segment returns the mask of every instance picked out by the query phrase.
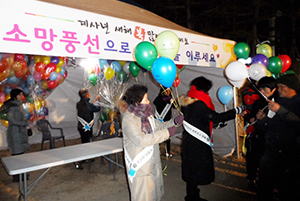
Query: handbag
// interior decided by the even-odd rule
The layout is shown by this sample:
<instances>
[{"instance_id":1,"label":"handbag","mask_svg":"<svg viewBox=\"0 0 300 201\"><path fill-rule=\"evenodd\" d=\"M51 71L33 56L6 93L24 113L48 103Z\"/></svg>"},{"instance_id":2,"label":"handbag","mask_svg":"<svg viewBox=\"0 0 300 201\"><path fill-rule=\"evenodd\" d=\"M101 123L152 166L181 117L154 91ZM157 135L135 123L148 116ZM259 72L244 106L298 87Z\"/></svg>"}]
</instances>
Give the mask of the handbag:
<instances>
[{"instance_id":1,"label":"handbag","mask_svg":"<svg viewBox=\"0 0 300 201\"><path fill-rule=\"evenodd\" d=\"M28 136L32 136L33 134L32 129L27 129L27 132Z\"/></svg>"}]
</instances>

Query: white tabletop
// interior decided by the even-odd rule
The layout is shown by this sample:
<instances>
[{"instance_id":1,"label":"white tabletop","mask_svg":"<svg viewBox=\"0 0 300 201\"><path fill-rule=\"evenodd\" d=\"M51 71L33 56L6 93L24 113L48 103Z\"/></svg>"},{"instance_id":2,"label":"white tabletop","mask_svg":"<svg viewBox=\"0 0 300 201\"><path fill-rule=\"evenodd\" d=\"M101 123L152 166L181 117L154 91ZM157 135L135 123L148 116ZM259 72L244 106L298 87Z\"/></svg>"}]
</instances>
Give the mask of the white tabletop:
<instances>
[{"instance_id":1,"label":"white tabletop","mask_svg":"<svg viewBox=\"0 0 300 201\"><path fill-rule=\"evenodd\" d=\"M70 163L84 160L97 157L111 154L116 153L123 151L122 142L122 138L113 138L109 139L93 142L76 145L58 148L47 150L29 153L25 153L25 154L7 157L2 158L2 162L8 173L8 174L13 175L20 174L56 166Z\"/></svg>"}]
</instances>

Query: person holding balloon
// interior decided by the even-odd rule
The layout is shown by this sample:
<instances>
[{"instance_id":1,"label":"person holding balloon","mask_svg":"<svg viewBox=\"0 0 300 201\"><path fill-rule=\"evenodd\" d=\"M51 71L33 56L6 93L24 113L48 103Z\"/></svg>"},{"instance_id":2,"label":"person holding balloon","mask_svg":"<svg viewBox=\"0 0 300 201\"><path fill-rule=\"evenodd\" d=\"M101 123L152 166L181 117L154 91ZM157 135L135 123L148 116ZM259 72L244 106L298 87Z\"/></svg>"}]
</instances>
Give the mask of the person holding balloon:
<instances>
[{"instance_id":1,"label":"person holding balloon","mask_svg":"<svg viewBox=\"0 0 300 201\"><path fill-rule=\"evenodd\" d=\"M202 76L193 79L190 83L190 88L186 96L182 96L180 97L182 105L182 111L184 115L183 127L184 127L182 142L182 178L186 183L186 192L185 201L204 201L206 200L200 197L200 190L198 189L198 185L207 185L214 181L215 177L214 168L211 139L213 124L230 120L235 118L236 114L240 114L244 111L244 107L240 106L222 113L217 113L208 93L212 86L212 81Z\"/></svg>"},{"instance_id":2,"label":"person holding balloon","mask_svg":"<svg viewBox=\"0 0 300 201\"><path fill-rule=\"evenodd\" d=\"M11 98L4 102L4 103L1 108L1 112L7 114L7 119L9 123L7 130L7 141L9 150L12 155L19 155L24 153L25 152L30 150L30 145L28 141L27 127L29 123L25 117L25 112L22 106L22 105L24 98L24 94L22 90L17 88L11 90L10 95ZM13 182L19 182L19 175L13 175Z\"/></svg>"},{"instance_id":3,"label":"person holding balloon","mask_svg":"<svg viewBox=\"0 0 300 201\"><path fill-rule=\"evenodd\" d=\"M170 120L172 117L172 108L175 108L173 104L173 101L171 95L171 90L170 88L166 88L162 86L158 95L153 102L153 103L156 107L155 114L155 118L163 122ZM168 158L172 157L172 155L170 151L171 148L170 147L171 142L170 138L165 141L166 145L166 157Z\"/></svg>"},{"instance_id":4,"label":"person holding balloon","mask_svg":"<svg viewBox=\"0 0 300 201\"><path fill-rule=\"evenodd\" d=\"M265 112L271 115L267 107L268 103L265 96L270 100L274 100L278 95L276 89L276 79L272 77L264 77L260 78L257 85L259 90L265 97L262 96L258 97L260 98L254 102L252 106L252 110L244 116L244 121L248 124L246 132L247 132L246 142L245 145L247 149L246 154L246 162L247 178L247 182L250 187L255 189L257 184L256 180L260 159L264 151L264 142L265 144L264 135L265 131L256 126L255 121L256 123L256 115L260 108Z\"/></svg>"},{"instance_id":5,"label":"person holding balloon","mask_svg":"<svg viewBox=\"0 0 300 201\"><path fill-rule=\"evenodd\" d=\"M154 116L147 93L148 89L146 86L136 84L128 88L123 99L118 102L118 107L122 116L122 121L123 141L126 170L131 197L131 201L151 201L155 200L158 201L162 198L164 191L162 171L160 155L159 144L175 134L177 127L182 124L183 119L183 115L180 115L175 118L165 122L161 122L153 117Z\"/></svg>"},{"instance_id":6,"label":"person holding balloon","mask_svg":"<svg viewBox=\"0 0 300 201\"><path fill-rule=\"evenodd\" d=\"M265 139L265 149L260 161L259 169L258 188L257 193L260 201L269 201L273 200L273 189L277 189L280 200L284 201L299 200L300 196L300 171L300 107L300 97L298 93L300 86L298 77L294 74L287 74L277 78L277 87L279 96L275 103L273 100L267 100L268 104L268 109L274 112L273 117L269 117L267 113L263 110L259 110L256 116L257 119L256 126L265 131L264 137Z\"/></svg>"},{"instance_id":7,"label":"person holding balloon","mask_svg":"<svg viewBox=\"0 0 300 201\"><path fill-rule=\"evenodd\" d=\"M101 109L100 105L99 107L90 102L90 94L87 88L81 88L78 93L80 97L80 101L76 104L77 112L78 126L77 128L80 134L82 143L88 143L92 137L93 133L93 131L92 127L94 123L94 114L95 112L99 112ZM75 163L75 167L78 169L83 169L80 161L79 163ZM99 100L100 100L100 96L98 95L95 100L95 102Z\"/></svg>"}]
</instances>

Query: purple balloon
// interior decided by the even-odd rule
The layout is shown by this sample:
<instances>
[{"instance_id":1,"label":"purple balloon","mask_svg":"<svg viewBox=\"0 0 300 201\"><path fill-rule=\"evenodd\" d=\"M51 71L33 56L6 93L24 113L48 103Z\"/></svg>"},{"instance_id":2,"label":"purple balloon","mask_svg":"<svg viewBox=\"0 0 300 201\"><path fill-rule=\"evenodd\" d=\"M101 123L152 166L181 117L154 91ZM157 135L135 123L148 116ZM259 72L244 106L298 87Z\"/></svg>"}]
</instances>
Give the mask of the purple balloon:
<instances>
[{"instance_id":1,"label":"purple balloon","mask_svg":"<svg viewBox=\"0 0 300 201\"><path fill-rule=\"evenodd\" d=\"M51 59L51 63L58 64L59 62L59 58L57 57L52 57Z\"/></svg>"},{"instance_id":2,"label":"purple balloon","mask_svg":"<svg viewBox=\"0 0 300 201\"><path fill-rule=\"evenodd\" d=\"M267 57L268 56L266 56L262 54L256 54L252 59L252 64L257 63L261 64L265 66L267 69L268 63L269 65L269 61Z\"/></svg>"}]
</instances>

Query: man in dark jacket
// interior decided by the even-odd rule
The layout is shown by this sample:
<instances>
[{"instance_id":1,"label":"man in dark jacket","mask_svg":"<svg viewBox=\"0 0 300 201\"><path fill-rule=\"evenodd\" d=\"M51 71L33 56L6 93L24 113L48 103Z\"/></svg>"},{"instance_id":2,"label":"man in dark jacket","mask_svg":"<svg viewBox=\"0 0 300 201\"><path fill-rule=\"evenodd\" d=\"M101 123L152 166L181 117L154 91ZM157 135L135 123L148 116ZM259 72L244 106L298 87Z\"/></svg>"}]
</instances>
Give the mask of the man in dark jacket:
<instances>
[{"instance_id":1,"label":"man in dark jacket","mask_svg":"<svg viewBox=\"0 0 300 201\"><path fill-rule=\"evenodd\" d=\"M275 188L278 190L280 200L285 201L300 200L299 192L300 186L299 187L300 154L299 145L300 137L300 97L297 92L300 88L298 77L294 74L286 74L277 79L277 83L279 98L275 101L268 100L268 109L275 112L275 116L268 117L261 109L256 116L258 120L256 125L266 129L265 138L265 150L260 162L259 170L258 189L258 195L260 200L267 201L273 200L273 195L272 193Z\"/></svg>"}]
</instances>

